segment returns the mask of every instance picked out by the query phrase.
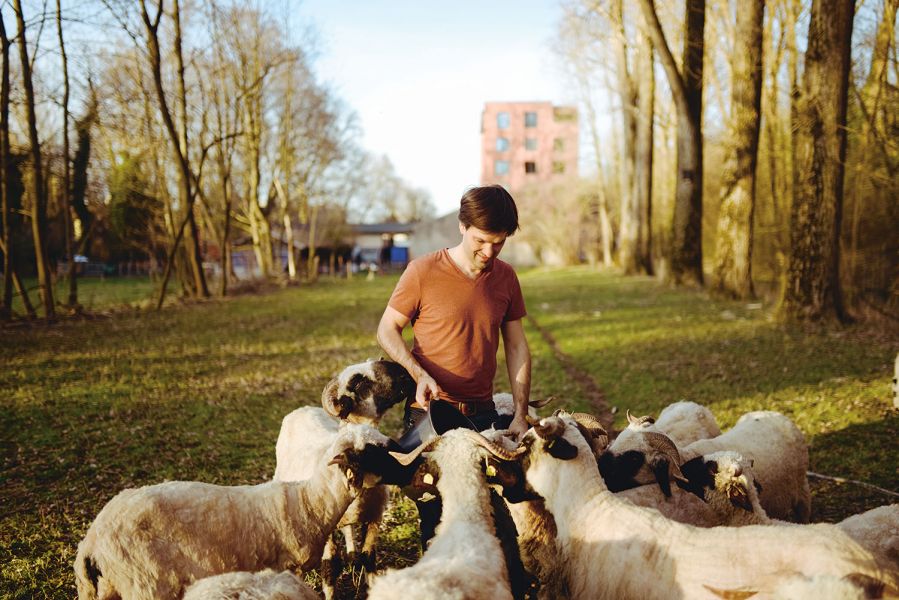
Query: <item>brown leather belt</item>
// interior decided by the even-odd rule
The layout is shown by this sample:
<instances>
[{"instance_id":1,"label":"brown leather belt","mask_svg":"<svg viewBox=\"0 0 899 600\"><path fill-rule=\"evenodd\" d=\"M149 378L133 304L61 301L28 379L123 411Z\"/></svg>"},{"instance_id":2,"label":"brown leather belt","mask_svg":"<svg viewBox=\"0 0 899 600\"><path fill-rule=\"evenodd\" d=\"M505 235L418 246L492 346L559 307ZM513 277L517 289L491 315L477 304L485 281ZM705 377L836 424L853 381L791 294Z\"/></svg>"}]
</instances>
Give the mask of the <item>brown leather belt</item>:
<instances>
[{"instance_id":1,"label":"brown leather belt","mask_svg":"<svg viewBox=\"0 0 899 600\"><path fill-rule=\"evenodd\" d=\"M446 399L434 400L435 401L445 402L456 408L463 416L472 416L492 410L495 408L494 404L481 401L458 401ZM427 410L416 402L412 402L409 407L421 410Z\"/></svg>"}]
</instances>

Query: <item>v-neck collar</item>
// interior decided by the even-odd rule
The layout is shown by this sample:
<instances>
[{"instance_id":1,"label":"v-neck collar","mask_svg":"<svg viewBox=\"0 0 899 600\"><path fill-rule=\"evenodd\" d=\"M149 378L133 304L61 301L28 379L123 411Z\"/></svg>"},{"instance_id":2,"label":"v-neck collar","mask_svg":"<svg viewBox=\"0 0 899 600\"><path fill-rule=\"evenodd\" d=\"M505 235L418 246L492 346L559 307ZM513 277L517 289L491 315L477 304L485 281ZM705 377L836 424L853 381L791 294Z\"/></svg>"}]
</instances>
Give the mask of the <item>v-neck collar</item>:
<instances>
[{"instance_id":1,"label":"v-neck collar","mask_svg":"<svg viewBox=\"0 0 899 600\"><path fill-rule=\"evenodd\" d=\"M449 248L444 248L443 252L447 260L455 271L469 282L476 283L482 280L495 267L492 262L489 267L480 271L473 277L467 274L463 268L453 259Z\"/></svg>"}]
</instances>

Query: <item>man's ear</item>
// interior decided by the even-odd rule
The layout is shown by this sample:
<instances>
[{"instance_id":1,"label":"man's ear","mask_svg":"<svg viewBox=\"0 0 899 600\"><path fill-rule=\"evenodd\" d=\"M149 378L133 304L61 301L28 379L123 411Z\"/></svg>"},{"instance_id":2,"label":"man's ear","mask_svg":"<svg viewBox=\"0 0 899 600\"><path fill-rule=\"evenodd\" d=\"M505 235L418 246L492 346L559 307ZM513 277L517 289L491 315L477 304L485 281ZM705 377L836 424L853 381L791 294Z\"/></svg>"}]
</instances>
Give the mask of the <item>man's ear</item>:
<instances>
[{"instance_id":1,"label":"man's ear","mask_svg":"<svg viewBox=\"0 0 899 600\"><path fill-rule=\"evenodd\" d=\"M460 234L464 235L467 229L467 228L460 220L459 223L459 228Z\"/></svg>"}]
</instances>

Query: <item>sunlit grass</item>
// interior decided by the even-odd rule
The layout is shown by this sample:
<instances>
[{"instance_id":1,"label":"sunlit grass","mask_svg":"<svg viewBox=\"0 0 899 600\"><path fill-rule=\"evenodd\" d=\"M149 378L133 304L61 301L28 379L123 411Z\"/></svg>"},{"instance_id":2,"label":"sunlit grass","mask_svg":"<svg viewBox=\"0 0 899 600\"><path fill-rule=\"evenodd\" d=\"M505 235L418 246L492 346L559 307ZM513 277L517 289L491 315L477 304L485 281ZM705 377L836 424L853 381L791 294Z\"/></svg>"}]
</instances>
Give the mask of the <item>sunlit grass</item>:
<instances>
[{"instance_id":1,"label":"sunlit grass","mask_svg":"<svg viewBox=\"0 0 899 600\"><path fill-rule=\"evenodd\" d=\"M335 281L166 309L161 312L116 311L110 318L4 330L0 351L0 499L0 596L69 598L75 594L71 567L77 543L104 503L122 488L173 479L200 480L224 484L256 483L269 479L274 469L274 445L283 416L300 405L317 405L327 379L348 364L380 356L374 330L397 277L387 276L373 280ZM790 415L809 437L813 469L899 489L896 411L889 408L889 381L898 340L859 327L820 333L782 329L768 319L768 308L710 300L703 293L675 291L646 278L628 279L580 268L525 272L521 278L529 310L580 370L594 378L612 405L633 413L656 413L669 402L685 397L709 405L724 428L748 410L775 409ZM534 363L532 398L558 397L552 408L591 409L585 390L565 373L535 327L525 323ZM382 564L407 565L417 554L417 525L412 504L397 501L391 510L383 538ZM892 500L859 487L816 484L815 517L833 519ZM402 410L389 412L382 429L397 434ZM509 390L504 364L500 361L497 390Z\"/></svg>"}]
</instances>

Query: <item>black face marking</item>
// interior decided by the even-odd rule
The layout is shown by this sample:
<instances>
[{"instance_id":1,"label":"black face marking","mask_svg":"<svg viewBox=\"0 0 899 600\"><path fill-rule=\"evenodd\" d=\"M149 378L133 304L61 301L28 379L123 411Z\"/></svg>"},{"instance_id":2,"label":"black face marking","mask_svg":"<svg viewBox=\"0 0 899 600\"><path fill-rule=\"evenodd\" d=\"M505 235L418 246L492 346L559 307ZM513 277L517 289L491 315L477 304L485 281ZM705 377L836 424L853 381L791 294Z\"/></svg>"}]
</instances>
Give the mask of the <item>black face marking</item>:
<instances>
[{"instance_id":1,"label":"black face marking","mask_svg":"<svg viewBox=\"0 0 899 600\"><path fill-rule=\"evenodd\" d=\"M525 598L527 592L534 583L534 578L526 571L522 562L517 539L518 533L508 508L495 491L490 490L490 498L494 523L494 532L500 543L509 576L513 598L517 600Z\"/></svg>"},{"instance_id":2,"label":"black face marking","mask_svg":"<svg viewBox=\"0 0 899 600\"><path fill-rule=\"evenodd\" d=\"M518 503L539 498L530 488L527 484L522 465L519 461L504 461L488 456L485 470L485 474L488 485L496 485L500 486L503 497L510 502Z\"/></svg>"},{"instance_id":3,"label":"black face marking","mask_svg":"<svg viewBox=\"0 0 899 600\"><path fill-rule=\"evenodd\" d=\"M545 447L549 454L555 458L561 460L572 460L578 455L578 448L563 438L560 437L553 440L546 442Z\"/></svg>"},{"instance_id":4,"label":"black face marking","mask_svg":"<svg viewBox=\"0 0 899 600\"><path fill-rule=\"evenodd\" d=\"M373 384L372 392L378 413L382 414L393 405L415 398L416 383L405 369L399 364L392 361L381 360L373 362L372 367L376 381Z\"/></svg>"},{"instance_id":5,"label":"black face marking","mask_svg":"<svg viewBox=\"0 0 899 600\"><path fill-rule=\"evenodd\" d=\"M640 484L634 479L645 462L645 457L640 451L630 450L619 455L608 451L603 452L598 461L599 471L610 491L617 492L636 487Z\"/></svg>"},{"instance_id":6,"label":"black face marking","mask_svg":"<svg viewBox=\"0 0 899 600\"><path fill-rule=\"evenodd\" d=\"M718 464L714 461L704 461L703 457L699 456L686 462L681 466L681 470L688 481L687 483L676 480L676 484L684 490L692 493L701 499L705 501L705 490L714 488L714 477L718 470Z\"/></svg>"}]
</instances>

